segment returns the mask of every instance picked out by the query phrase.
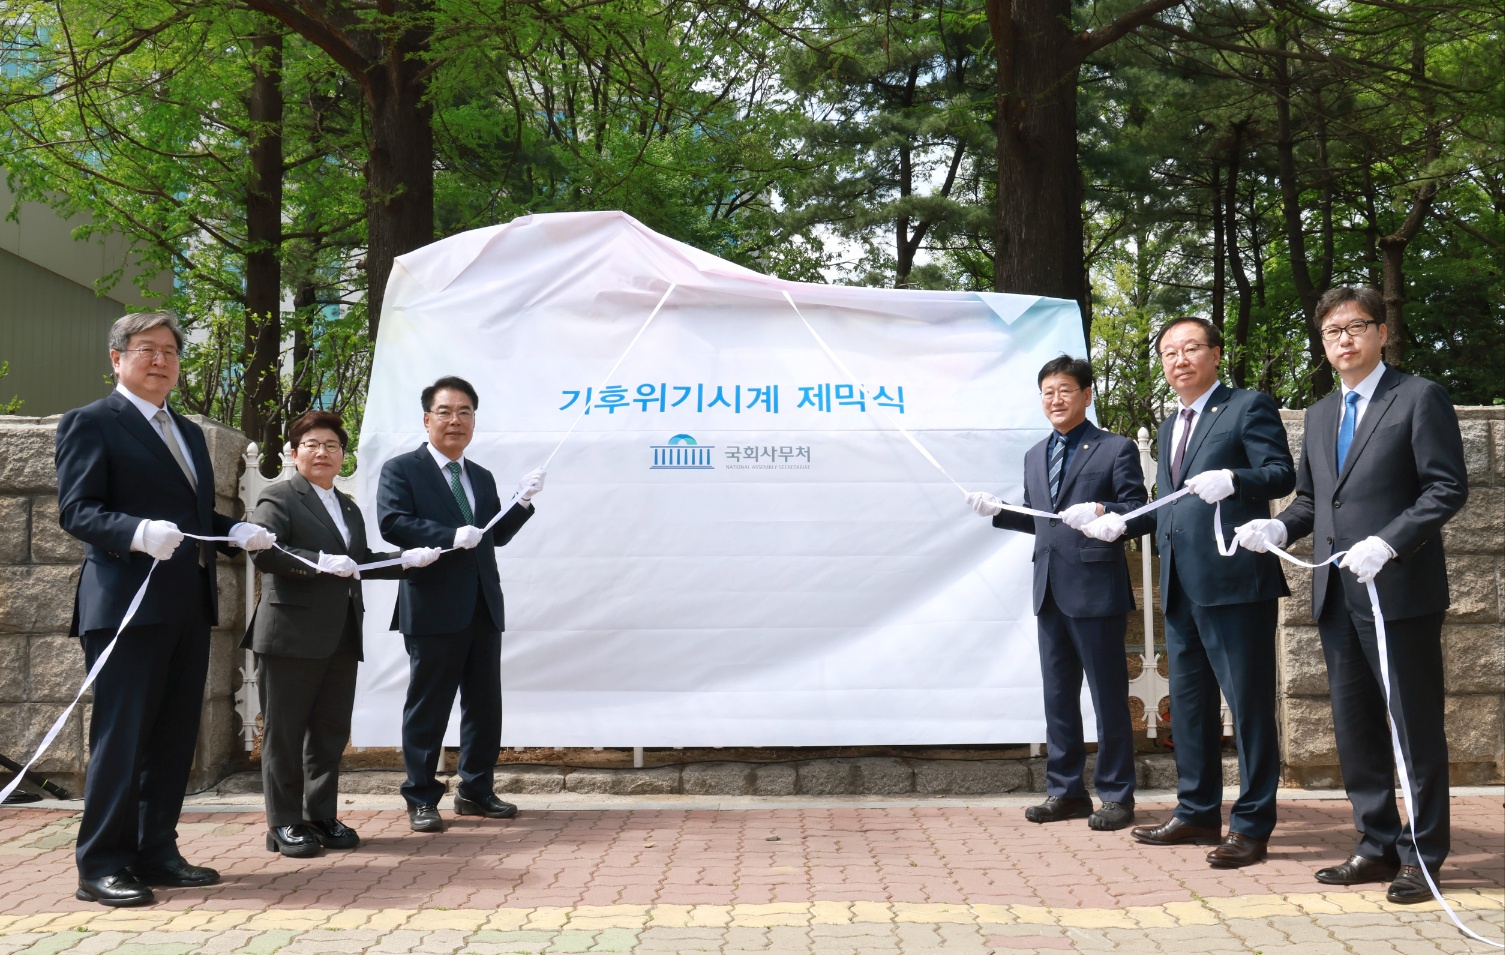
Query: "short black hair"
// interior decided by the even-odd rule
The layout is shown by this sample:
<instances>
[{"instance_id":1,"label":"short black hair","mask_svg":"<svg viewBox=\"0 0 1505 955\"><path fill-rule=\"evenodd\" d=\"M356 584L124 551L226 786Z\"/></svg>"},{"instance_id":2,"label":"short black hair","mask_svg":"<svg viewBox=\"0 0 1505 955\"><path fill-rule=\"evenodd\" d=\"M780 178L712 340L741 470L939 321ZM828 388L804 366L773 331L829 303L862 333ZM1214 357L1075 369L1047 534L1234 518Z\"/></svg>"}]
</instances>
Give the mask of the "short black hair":
<instances>
[{"instance_id":1,"label":"short black hair","mask_svg":"<svg viewBox=\"0 0 1505 955\"><path fill-rule=\"evenodd\" d=\"M348 434L343 425L342 417L338 413L322 410L311 410L298 417L288 427L288 441L293 447L297 447L308 432L316 428L325 428L335 433L342 448L348 447Z\"/></svg>"},{"instance_id":2,"label":"short black hair","mask_svg":"<svg viewBox=\"0 0 1505 955\"><path fill-rule=\"evenodd\" d=\"M434 383L423 390L421 394L422 407L426 413L432 410L434 396L441 390L450 389L464 392L470 399L472 408L478 410L479 405L478 394L472 385L464 379L456 376L445 376L437 379Z\"/></svg>"},{"instance_id":3,"label":"short black hair","mask_svg":"<svg viewBox=\"0 0 1505 955\"><path fill-rule=\"evenodd\" d=\"M1180 324L1194 323L1203 329L1207 345L1223 349L1224 341L1221 330L1210 320L1199 316L1181 316L1171 320L1162 327L1156 336L1154 342L1154 351L1158 357L1160 350L1160 342L1170 329Z\"/></svg>"},{"instance_id":4,"label":"short black hair","mask_svg":"<svg viewBox=\"0 0 1505 955\"><path fill-rule=\"evenodd\" d=\"M1338 286L1330 289L1322 295L1315 309L1315 322L1320 327L1328 314L1339 307L1351 303L1358 305L1374 322L1382 325L1386 324L1383 296L1379 291L1371 287Z\"/></svg>"},{"instance_id":5,"label":"short black hair","mask_svg":"<svg viewBox=\"0 0 1505 955\"><path fill-rule=\"evenodd\" d=\"M1047 362L1040 370L1037 379L1037 385L1043 384L1044 379L1054 374L1064 374L1073 378L1082 389L1092 388L1094 377L1090 363L1085 359L1072 357L1064 353Z\"/></svg>"}]
</instances>

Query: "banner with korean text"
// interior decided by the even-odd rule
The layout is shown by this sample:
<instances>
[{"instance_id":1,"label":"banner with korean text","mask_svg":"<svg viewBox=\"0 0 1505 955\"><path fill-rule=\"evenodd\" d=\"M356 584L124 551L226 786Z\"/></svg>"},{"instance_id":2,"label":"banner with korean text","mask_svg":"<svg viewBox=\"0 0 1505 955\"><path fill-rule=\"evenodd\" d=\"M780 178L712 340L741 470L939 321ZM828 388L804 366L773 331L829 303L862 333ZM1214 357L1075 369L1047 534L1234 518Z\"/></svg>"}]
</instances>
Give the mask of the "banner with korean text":
<instances>
[{"instance_id":1,"label":"banner with korean text","mask_svg":"<svg viewBox=\"0 0 1505 955\"><path fill-rule=\"evenodd\" d=\"M1030 583L1031 537L996 529L965 506L958 484L1018 502L1023 453L1047 433L1035 382L1039 366L1059 353L1086 354L1076 304L1031 296L873 289L793 283L767 277L660 236L622 213L541 214L452 237L399 258L389 282L359 445L358 495L375 548L382 549L374 504L382 462L424 441L419 392L440 375L460 374L480 391L475 437L466 457L494 473L504 502L521 476L552 457L535 516L498 555L508 616L503 644L505 746L700 746L1008 743L1045 739ZM397 585L366 582L367 616L352 742L368 746L397 745L408 670L401 635L388 630ZM917 453L900 428L922 443L946 473Z\"/></svg>"}]
</instances>

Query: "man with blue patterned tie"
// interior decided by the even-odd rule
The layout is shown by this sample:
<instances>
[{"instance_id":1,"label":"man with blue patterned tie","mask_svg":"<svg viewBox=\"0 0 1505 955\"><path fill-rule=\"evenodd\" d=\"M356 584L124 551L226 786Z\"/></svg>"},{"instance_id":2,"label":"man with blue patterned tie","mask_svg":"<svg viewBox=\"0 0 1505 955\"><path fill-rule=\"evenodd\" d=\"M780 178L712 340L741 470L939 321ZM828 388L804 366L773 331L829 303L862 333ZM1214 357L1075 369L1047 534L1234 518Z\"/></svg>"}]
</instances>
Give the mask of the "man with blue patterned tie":
<instances>
[{"instance_id":1,"label":"man with blue patterned tie","mask_svg":"<svg viewBox=\"0 0 1505 955\"><path fill-rule=\"evenodd\" d=\"M1312 534L1316 561L1346 550L1338 571L1325 564L1313 573L1313 607L1326 661L1340 766L1360 839L1347 861L1315 872L1319 883L1345 885L1391 881L1386 898L1402 905L1431 899L1421 863L1436 877L1450 847L1448 757L1445 731L1441 624L1450 599L1440 530L1467 500L1467 477L1458 422L1447 392L1438 384L1391 369L1380 361L1388 337L1382 295L1375 289L1338 287L1323 295L1316 312L1327 358L1340 375L1342 388L1308 408L1294 502L1273 520L1254 520L1237 529L1240 545L1257 552ZM1391 689L1390 710L1416 795L1416 829L1402 823L1394 792L1395 766L1382 687L1376 627L1365 584L1373 581L1384 617Z\"/></svg>"},{"instance_id":2,"label":"man with blue patterned tie","mask_svg":"<svg viewBox=\"0 0 1505 955\"><path fill-rule=\"evenodd\" d=\"M519 485L520 499L490 529L482 530L500 511L502 505L492 473L464 457L473 436L479 397L468 381L449 375L422 391L423 422L430 441L414 451L390 459L383 468L378 491L378 522L383 538L401 548L436 547L450 550L430 566L411 569L401 582L391 628L401 630L410 660L410 675L402 728L402 746L407 778L401 788L414 832L440 832L444 827L436 806L446 787L435 778L448 718L458 692L461 708L459 783L454 802L455 813L505 819L516 814L516 807L495 796L494 770L500 750L501 727L500 640L505 620L495 548L506 545L533 513L532 497L543 487L543 469L528 473Z\"/></svg>"}]
</instances>

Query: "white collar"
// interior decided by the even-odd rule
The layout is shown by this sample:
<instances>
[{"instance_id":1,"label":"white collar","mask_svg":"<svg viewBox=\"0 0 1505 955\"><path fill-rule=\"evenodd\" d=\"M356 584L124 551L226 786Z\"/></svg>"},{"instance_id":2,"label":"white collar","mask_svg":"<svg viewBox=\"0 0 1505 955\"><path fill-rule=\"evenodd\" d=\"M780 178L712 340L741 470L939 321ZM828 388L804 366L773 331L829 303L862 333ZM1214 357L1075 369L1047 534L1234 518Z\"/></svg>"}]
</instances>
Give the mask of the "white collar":
<instances>
[{"instance_id":1,"label":"white collar","mask_svg":"<svg viewBox=\"0 0 1505 955\"><path fill-rule=\"evenodd\" d=\"M1189 405L1181 405L1182 409L1189 408L1198 416L1202 414L1205 407L1209 401L1212 395L1221 385L1221 381L1215 381L1211 387Z\"/></svg>"},{"instance_id":2,"label":"white collar","mask_svg":"<svg viewBox=\"0 0 1505 955\"><path fill-rule=\"evenodd\" d=\"M153 420L158 411L165 409L165 404L161 407L156 406L132 392L121 383L117 383L115 391L123 396L149 420Z\"/></svg>"},{"instance_id":3,"label":"white collar","mask_svg":"<svg viewBox=\"0 0 1505 955\"><path fill-rule=\"evenodd\" d=\"M432 443L428 443L426 446L430 454L438 467L442 470L448 471L448 465L453 461L438 450ZM461 464L463 473L465 460L463 453L459 458L454 460Z\"/></svg>"},{"instance_id":4,"label":"white collar","mask_svg":"<svg viewBox=\"0 0 1505 955\"><path fill-rule=\"evenodd\" d=\"M321 499L327 502L338 502L338 498L333 487L326 489L310 481L309 485L317 494Z\"/></svg>"},{"instance_id":5,"label":"white collar","mask_svg":"<svg viewBox=\"0 0 1505 955\"><path fill-rule=\"evenodd\" d=\"M1371 400L1386 369L1383 360L1362 380L1350 390L1345 384L1341 388L1344 401L1350 391L1356 392L1367 402Z\"/></svg>"}]
</instances>

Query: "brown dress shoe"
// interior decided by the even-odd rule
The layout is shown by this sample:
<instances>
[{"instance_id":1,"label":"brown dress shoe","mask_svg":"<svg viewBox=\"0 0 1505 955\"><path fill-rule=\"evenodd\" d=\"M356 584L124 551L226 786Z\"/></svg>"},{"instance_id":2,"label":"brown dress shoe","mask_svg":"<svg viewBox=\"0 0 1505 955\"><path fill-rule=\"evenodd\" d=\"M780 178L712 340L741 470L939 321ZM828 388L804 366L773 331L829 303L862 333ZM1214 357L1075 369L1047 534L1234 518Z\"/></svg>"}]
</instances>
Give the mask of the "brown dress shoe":
<instances>
[{"instance_id":1,"label":"brown dress shoe","mask_svg":"<svg viewBox=\"0 0 1505 955\"><path fill-rule=\"evenodd\" d=\"M1338 865L1319 869L1315 874L1316 881L1330 885L1354 885L1375 882L1390 882L1395 878L1399 869L1398 863L1372 859L1355 853L1344 862Z\"/></svg>"},{"instance_id":2,"label":"brown dress shoe","mask_svg":"<svg viewBox=\"0 0 1505 955\"><path fill-rule=\"evenodd\" d=\"M1212 868L1227 869L1239 868L1257 863L1264 860L1267 854L1267 840L1258 840L1238 832L1229 832L1224 841L1210 852L1206 858Z\"/></svg>"},{"instance_id":3,"label":"brown dress shoe","mask_svg":"<svg viewBox=\"0 0 1505 955\"><path fill-rule=\"evenodd\" d=\"M1188 823L1173 816L1170 820L1158 826L1139 826L1131 830L1132 837L1142 843L1153 845L1177 845L1189 843L1205 844L1209 845L1218 843L1222 834L1220 828L1203 827Z\"/></svg>"},{"instance_id":4,"label":"brown dress shoe","mask_svg":"<svg viewBox=\"0 0 1505 955\"><path fill-rule=\"evenodd\" d=\"M1420 867L1408 865L1400 866L1399 871L1389 888L1386 895L1387 901L1397 904L1414 904L1431 900L1433 896Z\"/></svg>"}]
</instances>

